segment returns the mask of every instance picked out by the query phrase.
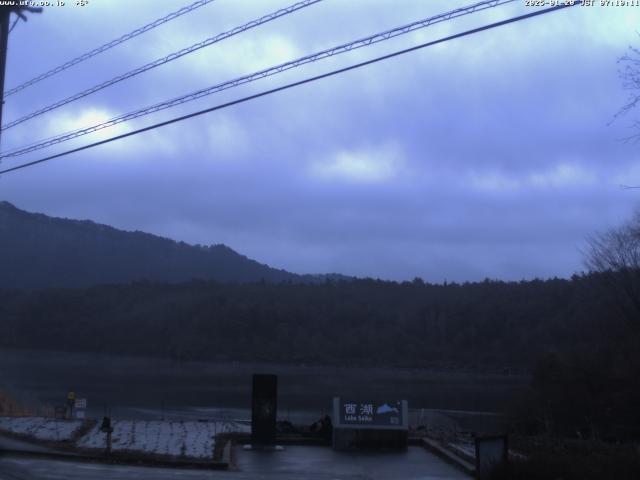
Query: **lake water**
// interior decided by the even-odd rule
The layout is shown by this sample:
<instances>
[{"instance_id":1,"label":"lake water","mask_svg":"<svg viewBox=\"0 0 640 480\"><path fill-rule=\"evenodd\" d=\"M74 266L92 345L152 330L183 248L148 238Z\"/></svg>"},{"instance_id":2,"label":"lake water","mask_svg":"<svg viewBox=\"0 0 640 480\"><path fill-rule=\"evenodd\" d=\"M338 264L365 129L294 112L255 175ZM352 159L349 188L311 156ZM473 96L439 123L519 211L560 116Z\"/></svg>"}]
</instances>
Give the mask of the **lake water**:
<instances>
[{"instance_id":1,"label":"lake water","mask_svg":"<svg viewBox=\"0 0 640 480\"><path fill-rule=\"evenodd\" d=\"M115 416L133 418L200 418L245 419L250 417L252 373L273 373L278 375L278 417L298 423L310 422L331 411L333 395L361 399L408 399L413 418L427 421L453 419L465 429L479 429L496 422L494 413L502 412L515 393L527 384L528 377L512 375L476 374L415 369L314 366L225 362L180 362L161 359L49 351L0 350L0 390L8 390L25 402L35 405L63 405L68 391L74 391L78 397L88 399L88 415L101 416L106 410Z\"/></svg>"}]
</instances>

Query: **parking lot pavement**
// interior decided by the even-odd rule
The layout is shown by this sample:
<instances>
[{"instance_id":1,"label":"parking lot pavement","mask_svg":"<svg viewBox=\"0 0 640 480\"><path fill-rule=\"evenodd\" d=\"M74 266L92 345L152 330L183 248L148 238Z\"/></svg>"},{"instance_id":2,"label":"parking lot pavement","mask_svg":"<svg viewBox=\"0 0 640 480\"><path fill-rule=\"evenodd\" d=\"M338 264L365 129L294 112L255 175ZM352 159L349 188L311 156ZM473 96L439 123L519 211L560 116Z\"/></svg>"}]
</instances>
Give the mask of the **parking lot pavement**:
<instances>
[{"instance_id":1,"label":"parking lot pavement","mask_svg":"<svg viewBox=\"0 0 640 480\"><path fill-rule=\"evenodd\" d=\"M0 480L117 480L163 480L172 479L197 480L272 480L276 479L317 480L396 480L448 480L469 479L466 475L420 447L412 447L405 453L361 454L348 454L335 452L329 448L288 446L282 451L270 452L246 451L241 448L236 448L237 468L233 471L216 471L164 468L155 468L48 460L32 458L0 457Z\"/></svg>"},{"instance_id":2,"label":"parking lot pavement","mask_svg":"<svg viewBox=\"0 0 640 480\"><path fill-rule=\"evenodd\" d=\"M330 448L287 446L282 452L265 452L236 449L237 466L242 472L285 477L289 474L293 478L360 479L387 480L468 479L466 475L421 447L410 447L406 452L396 453L350 453L336 452Z\"/></svg>"}]
</instances>

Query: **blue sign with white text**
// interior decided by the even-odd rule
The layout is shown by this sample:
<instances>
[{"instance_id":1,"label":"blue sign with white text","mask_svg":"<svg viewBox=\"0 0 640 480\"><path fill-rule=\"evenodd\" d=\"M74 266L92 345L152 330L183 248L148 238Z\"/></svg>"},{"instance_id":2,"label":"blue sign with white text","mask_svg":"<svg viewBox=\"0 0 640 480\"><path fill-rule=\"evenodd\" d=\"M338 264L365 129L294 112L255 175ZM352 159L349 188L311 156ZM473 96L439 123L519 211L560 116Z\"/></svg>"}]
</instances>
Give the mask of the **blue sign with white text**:
<instances>
[{"instance_id":1,"label":"blue sign with white text","mask_svg":"<svg viewBox=\"0 0 640 480\"><path fill-rule=\"evenodd\" d=\"M403 424L402 413L402 401L379 402L371 401L353 401L340 399L340 424L365 425L388 426L400 426Z\"/></svg>"}]
</instances>

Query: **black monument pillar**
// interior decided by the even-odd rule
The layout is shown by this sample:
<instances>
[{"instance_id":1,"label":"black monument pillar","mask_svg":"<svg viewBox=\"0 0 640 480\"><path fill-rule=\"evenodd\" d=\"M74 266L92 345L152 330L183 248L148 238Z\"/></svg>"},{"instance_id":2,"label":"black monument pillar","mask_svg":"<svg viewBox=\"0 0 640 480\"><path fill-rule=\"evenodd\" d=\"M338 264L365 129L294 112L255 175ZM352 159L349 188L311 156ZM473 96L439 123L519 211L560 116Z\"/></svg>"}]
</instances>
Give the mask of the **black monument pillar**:
<instances>
[{"instance_id":1,"label":"black monument pillar","mask_svg":"<svg viewBox=\"0 0 640 480\"><path fill-rule=\"evenodd\" d=\"M271 446L275 445L276 437L277 395L277 376L270 374L253 374L253 381L252 406L252 444L259 445Z\"/></svg>"}]
</instances>

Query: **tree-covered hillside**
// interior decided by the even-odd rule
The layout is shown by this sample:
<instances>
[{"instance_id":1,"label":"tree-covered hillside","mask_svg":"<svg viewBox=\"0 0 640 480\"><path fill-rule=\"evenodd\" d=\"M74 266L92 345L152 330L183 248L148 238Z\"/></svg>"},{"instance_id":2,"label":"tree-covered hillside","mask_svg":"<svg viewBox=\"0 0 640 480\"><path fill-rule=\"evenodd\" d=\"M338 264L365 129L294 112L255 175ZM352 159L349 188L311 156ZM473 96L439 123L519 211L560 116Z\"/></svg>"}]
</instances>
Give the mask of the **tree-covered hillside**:
<instances>
[{"instance_id":1,"label":"tree-covered hillside","mask_svg":"<svg viewBox=\"0 0 640 480\"><path fill-rule=\"evenodd\" d=\"M93 222L54 218L21 210L6 201L0 204L0 288L85 287L98 284L128 282L143 279L170 282L188 281L194 279L207 279L231 282L300 280L304 277L263 265L237 253L225 245L194 246L142 232L127 232Z\"/></svg>"},{"instance_id":2,"label":"tree-covered hillside","mask_svg":"<svg viewBox=\"0 0 640 480\"><path fill-rule=\"evenodd\" d=\"M64 289L27 292L5 291L0 296L0 314L3 324L2 346L143 354L189 359L267 359L287 361L348 362L387 365L419 365L426 364L527 366L541 353L567 347L587 346L601 334L601 321L607 314L606 305L593 292L593 277L576 277L571 280L538 280L515 283L488 281L477 283L438 285L425 284L420 280L402 283L367 280L313 284L280 283L226 284L196 281L175 285L146 282L79 289Z\"/></svg>"}]
</instances>

